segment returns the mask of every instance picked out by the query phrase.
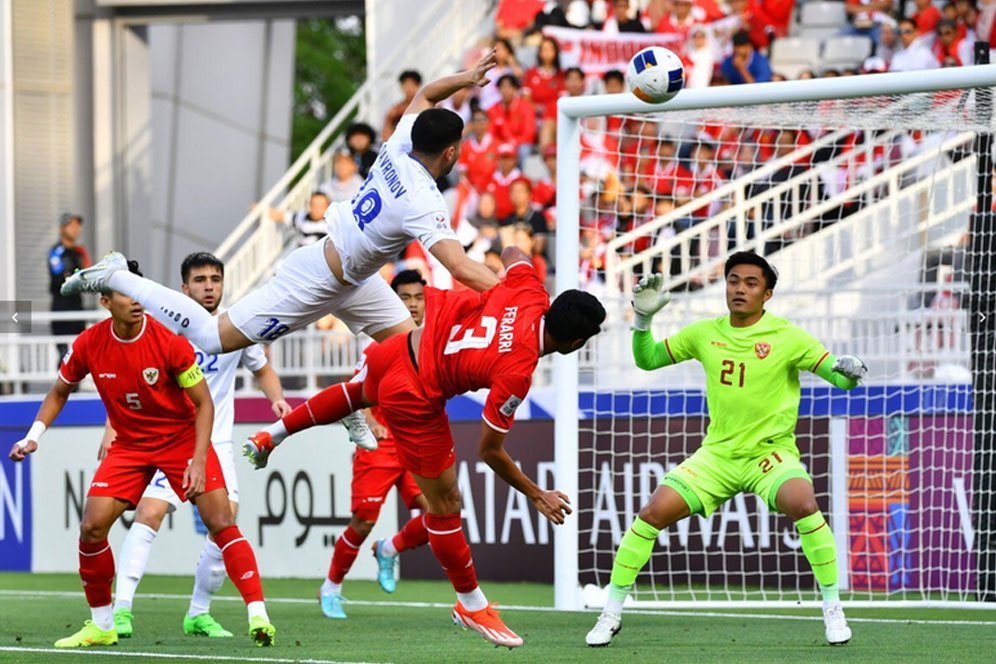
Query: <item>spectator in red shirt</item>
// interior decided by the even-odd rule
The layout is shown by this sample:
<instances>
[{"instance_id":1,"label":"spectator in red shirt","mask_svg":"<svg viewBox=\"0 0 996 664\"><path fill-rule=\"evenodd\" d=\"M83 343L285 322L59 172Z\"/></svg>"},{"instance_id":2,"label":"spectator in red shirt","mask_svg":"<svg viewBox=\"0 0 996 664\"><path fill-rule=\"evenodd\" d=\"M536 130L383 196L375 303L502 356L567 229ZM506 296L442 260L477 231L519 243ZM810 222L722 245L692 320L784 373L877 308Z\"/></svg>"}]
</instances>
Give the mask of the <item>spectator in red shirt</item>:
<instances>
[{"instance_id":1,"label":"spectator in red shirt","mask_svg":"<svg viewBox=\"0 0 996 664\"><path fill-rule=\"evenodd\" d=\"M937 23L937 36L933 48L934 53L942 67L955 67L973 64L972 45L965 39L958 36L958 27L955 21L945 19Z\"/></svg>"},{"instance_id":2,"label":"spectator in red shirt","mask_svg":"<svg viewBox=\"0 0 996 664\"><path fill-rule=\"evenodd\" d=\"M585 74L579 67L571 67L564 71L564 77L566 96L573 97L585 95Z\"/></svg>"},{"instance_id":3,"label":"spectator in red shirt","mask_svg":"<svg viewBox=\"0 0 996 664\"><path fill-rule=\"evenodd\" d=\"M674 0L673 5L673 11L664 15L655 28L654 32L660 33L679 34L683 37L687 37L691 28L697 24L706 23L706 11L700 7L695 6L692 0Z\"/></svg>"},{"instance_id":4,"label":"spectator in red shirt","mask_svg":"<svg viewBox=\"0 0 996 664\"><path fill-rule=\"evenodd\" d=\"M487 192L493 195L495 202L495 217L502 220L513 212L513 206L510 199L509 191L511 183L523 176L521 172L517 167L516 148L512 143L504 143L498 146L498 168L486 188Z\"/></svg>"},{"instance_id":5,"label":"spectator in red shirt","mask_svg":"<svg viewBox=\"0 0 996 664\"><path fill-rule=\"evenodd\" d=\"M665 136L660 139L658 149L658 164L651 178L653 191L658 195L667 197L674 200L677 207L686 203L691 199L694 188L694 174L682 164L677 155L677 144L672 138Z\"/></svg>"},{"instance_id":6,"label":"spectator in red shirt","mask_svg":"<svg viewBox=\"0 0 996 664\"><path fill-rule=\"evenodd\" d=\"M526 71L524 79L523 95L533 103L537 116L541 118L539 142L541 146L553 143L555 139L557 101L565 92L564 74L561 70L559 48L555 40L547 37L540 42L537 54L537 66L531 68Z\"/></svg>"},{"instance_id":7,"label":"spectator in red shirt","mask_svg":"<svg viewBox=\"0 0 996 664\"><path fill-rule=\"evenodd\" d=\"M534 183L533 188L533 203L545 210L554 206L556 201L556 180L557 150L555 145L547 145L542 148L541 152L548 174L543 178Z\"/></svg>"},{"instance_id":8,"label":"spectator in red shirt","mask_svg":"<svg viewBox=\"0 0 996 664\"><path fill-rule=\"evenodd\" d=\"M501 95L501 101L490 108L488 114L491 124L491 131L499 142L513 144L519 152L521 160L527 158L536 139L536 115L532 104L521 96L519 80L513 75L503 75L498 82L498 89Z\"/></svg>"},{"instance_id":9,"label":"spectator in red shirt","mask_svg":"<svg viewBox=\"0 0 996 664\"><path fill-rule=\"evenodd\" d=\"M542 11L545 4L544 0L499 0L495 20L497 27L496 34L500 37L511 41L516 44L521 43L523 35L526 29L533 25L537 15Z\"/></svg>"},{"instance_id":10,"label":"spectator in red shirt","mask_svg":"<svg viewBox=\"0 0 996 664\"><path fill-rule=\"evenodd\" d=\"M491 180L497 166L497 151L499 142L490 131L488 113L478 107L472 114L470 125L470 135L463 141L458 166L460 171L478 192L483 192Z\"/></svg>"},{"instance_id":11,"label":"spectator in red shirt","mask_svg":"<svg viewBox=\"0 0 996 664\"><path fill-rule=\"evenodd\" d=\"M544 254L547 229L546 218L532 207L532 184L528 178L520 177L512 182L509 189L509 199L512 205L513 212L500 220L500 234L503 247L513 243L512 231L516 225L523 224L528 225L535 235L535 251L530 253Z\"/></svg>"},{"instance_id":12,"label":"spectator in red shirt","mask_svg":"<svg viewBox=\"0 0 996 664\"><path fill-rule=\"evenodd\" d=\"M918 35L922 37L932 35L936 32L937 25L942 17L939 9L933 5L931 0L915 0L916 11L912 17L916 25Z\"/></svg>"},{"instance_id":13,"label":"spectator in red shirt","mask_svg":"<svg viewBox=\"0 0 996 664\"><path fill-rule=\"evenodd\" d=\"M412 70L405 70L399 76L398 82L405 98L390 108L386 116L382 132L382 141L386 142L394 132L403 115L417 93L422 83L422 78L419 72Z\"/></svg>"}]
</instances>

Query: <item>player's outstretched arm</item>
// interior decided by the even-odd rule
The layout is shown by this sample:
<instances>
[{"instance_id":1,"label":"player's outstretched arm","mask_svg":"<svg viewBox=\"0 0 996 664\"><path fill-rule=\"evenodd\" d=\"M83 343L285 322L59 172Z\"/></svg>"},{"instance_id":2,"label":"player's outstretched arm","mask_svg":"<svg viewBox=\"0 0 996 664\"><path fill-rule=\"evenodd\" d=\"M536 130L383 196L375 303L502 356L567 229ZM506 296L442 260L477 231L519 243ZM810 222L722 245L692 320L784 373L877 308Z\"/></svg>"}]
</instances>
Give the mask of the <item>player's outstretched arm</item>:
<instances>
[{"instance_id":1,"label":"player's outstretched arm","mask_svg":"<svg viewBox=\"0 0 996 664\"><path fill-rule=\"evenodd\" d=\"M656 342L650 330L653 317L670 302L670 293L663 290L663 275L659 273L642 277L634 288L632 305L634 312L632 345L634 358L637 367L646 370L652 370L673 364L675 360L670 356L665 342Z\"/></svg>"},{"instance_id":2,"label":"player's outstretched arm","mask_svg":"<svg viewBox=\"0 0 996 664\"><path fill-rule=\"evenodd\" d=\"M435 104L448 98L460 89L477 86L482 87L488 83L487 72L494 68L497 63L494 49L492 49L472 68L432 81L421 88L407 108L405 114L416 114L435 106Z\"/></svg>"},{"instance_id":3,"label":"player's outstretched arm","mask_svg":"<svg viewBox=\"0 0 996 664\"><path fill-rule=\"evenodd\" d=\"M25 437L14 443L9 453L9 458L16 462L22 461L26 455L33 453L37 450L39 440L64 407L74 386L59 379L55 383L44 399L38 411L34 422Z\"/></svg>"},{"instance_id":4,"label":"player's outstretched arm","mask_svg":"<svg viewBox=\"0 0 996 664\"><path fill-rule=\"evenodd\" d=\"M868 370L864 362L855 356L845 355L836 358L828 354L815 369L814 373L833 385L841 389L850 390L860 385L862 380L866 377Z\"/></svg>"},{"instance_id":5,"label":"player's outstretched arm","mask_svg":"<svg viewBox=\"0 0 996 664\"><path fill-rule=\"evenodd\" d=\"M512 487L529 498L538 511L555 524L563 524L566 516L572 513L569 497L556 490L544 491L523 473L503 448L505 434L497 431L486 423L482 423L482 435L479 447L479 456L497 475Z\"/></svg>"},{"instance_id":6,"label":"player's outstretched arm","mask_svg":"<svg viewBox=\"0 0 996 664\"><path fill-rule=\"evenodd\" d=\"M469 258L458 241L450 239L436 241L429 249L430 253L442 263L454 278L475 291L483 292L498 284L500 280L491 270L484 265Z\"/></svg>"}]
</instances>

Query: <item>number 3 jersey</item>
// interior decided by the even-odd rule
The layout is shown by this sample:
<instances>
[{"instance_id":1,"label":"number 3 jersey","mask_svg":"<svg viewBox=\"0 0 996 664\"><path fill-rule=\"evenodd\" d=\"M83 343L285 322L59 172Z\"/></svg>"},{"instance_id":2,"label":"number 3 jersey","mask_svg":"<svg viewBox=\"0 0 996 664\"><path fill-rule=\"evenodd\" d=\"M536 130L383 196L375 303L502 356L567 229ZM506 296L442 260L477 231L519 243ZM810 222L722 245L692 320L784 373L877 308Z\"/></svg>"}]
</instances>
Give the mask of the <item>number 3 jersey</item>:
<instances>
[{"instance_id":1,"label":"number 3 jersey","mask_svg":"<svg viewBox=\"0 0 996 664\"><path fill-rule=\"evenodd\" d=\"M526 396L539 358L543 351L544 316L550 305L549 298L530 263L523 261L508 267L503 282L482 294L471 291L446 291L426 287L426 321L418 356L418 371L427 397L447 399L455 395L484 388L491 388L483 410L483 420L495 430L504 433L511 427L516 409Z\"/></svg>"},{"instance_id":2,"label":"number 3 jersey","mask_svg":"<svg viewBox=\"0 0 996 664\"><path fill-rule=\"evenodd\" d=\"M729 458L750 457L765 453L764 446L794 444L801 395L799 371L817 372L824 363L834 361L824 346L810 334L786 320L766 312L758 322L746 328L732 327L728 316L698 321L686 326L662 342L664 353L659 353L664 366L695 358L702 364L706 377L706 393L710 421L703 445ZM649 337L649 332L634 332L634 352L640 352L638 346Z\"/></svg>"},{"instance_id":3,"label":"number 3 jersey","mask_svg":"<svg viewBox=\"0 0 996 664\"><path fill-rule=\"evenodd\" d=\"M450 220L448 208L432 176L423 165L410 155L412 147L411 133L417 114L404 115L395 132L382 148L362 187L351 201L331 204L325 216L329 233L341 258L345 280L357 285L379 271L383 265L391 261L415 238L428 250L441 239L456 239Z\"/></svg>"},{"instance_id":4,"label":"number 3 jersey","mask_svg":"<svg viewBox=\"0 0 996 664\"><path fill-rule=\"evenodd\" d=\"M195 351L186 339L173 333L146 314L140 333L132 339L120 339L114 333L111 319L107 319L87 329L77 337L63 359L58 378L71 385L79 383L87 374L91 374L106 410L108 418L117 435L116 442L146 448L158 447L186 429L192 432L196 411L179 381L187 385L195 384L201 380L201 371L195 360Z\"/></svg>"}]
</instances>

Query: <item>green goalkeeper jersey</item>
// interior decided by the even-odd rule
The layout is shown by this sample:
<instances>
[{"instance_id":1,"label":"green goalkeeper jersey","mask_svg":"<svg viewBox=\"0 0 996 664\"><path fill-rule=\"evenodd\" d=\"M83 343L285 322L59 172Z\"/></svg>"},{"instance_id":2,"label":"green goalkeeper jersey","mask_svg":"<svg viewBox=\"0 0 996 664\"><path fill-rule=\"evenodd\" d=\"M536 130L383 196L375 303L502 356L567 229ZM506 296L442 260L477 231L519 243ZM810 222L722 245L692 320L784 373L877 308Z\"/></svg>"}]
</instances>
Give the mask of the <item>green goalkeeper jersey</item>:
<instances>
[{"instance_id":1,"label":"green goalkeeper jersey","mask_svg":"<svg viewBox=\"0 0 996 664\"><path fill-rule=\"evenodd\" d=\"M707 379L707 400L710 422L703 445L710 446L714 452L730 458L752 457L765 454L764 448L773 445L794 447L800 397L799 371L813 372L837 387L850 390L857 385L856 381L832 370L835 359L820 342L808 333L784 319L765 312L759 321L748 327L733 327L728 316L694 322L662 342L655 342L650 331L633 331L633 351L637 367L650 370L696 358L703 366Z\"/></svg>"}]
</instances>

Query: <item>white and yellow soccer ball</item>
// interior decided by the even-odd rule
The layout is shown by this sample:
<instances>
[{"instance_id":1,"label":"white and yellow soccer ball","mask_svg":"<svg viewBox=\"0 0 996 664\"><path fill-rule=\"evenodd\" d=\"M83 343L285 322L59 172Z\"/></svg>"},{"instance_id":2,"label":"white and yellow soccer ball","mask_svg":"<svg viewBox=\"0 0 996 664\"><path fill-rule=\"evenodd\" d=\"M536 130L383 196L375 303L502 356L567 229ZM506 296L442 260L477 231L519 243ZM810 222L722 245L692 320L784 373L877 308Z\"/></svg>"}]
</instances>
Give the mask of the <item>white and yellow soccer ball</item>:
<instances>
[{"instance_id":1,"label":"white and yellow soccer ball","mask_svg":"<svg viewBox=\"0 0 996 664\"><path fill-rule=\"evenodd\" d=\"M652 46L641 50L634 55L629 62L626 74L626 80L629 90L642 101L653 104L666 102L672 98L683 88L685 80L684 64L678 56L667 48Z\"/></svg>"}]
</instances>

